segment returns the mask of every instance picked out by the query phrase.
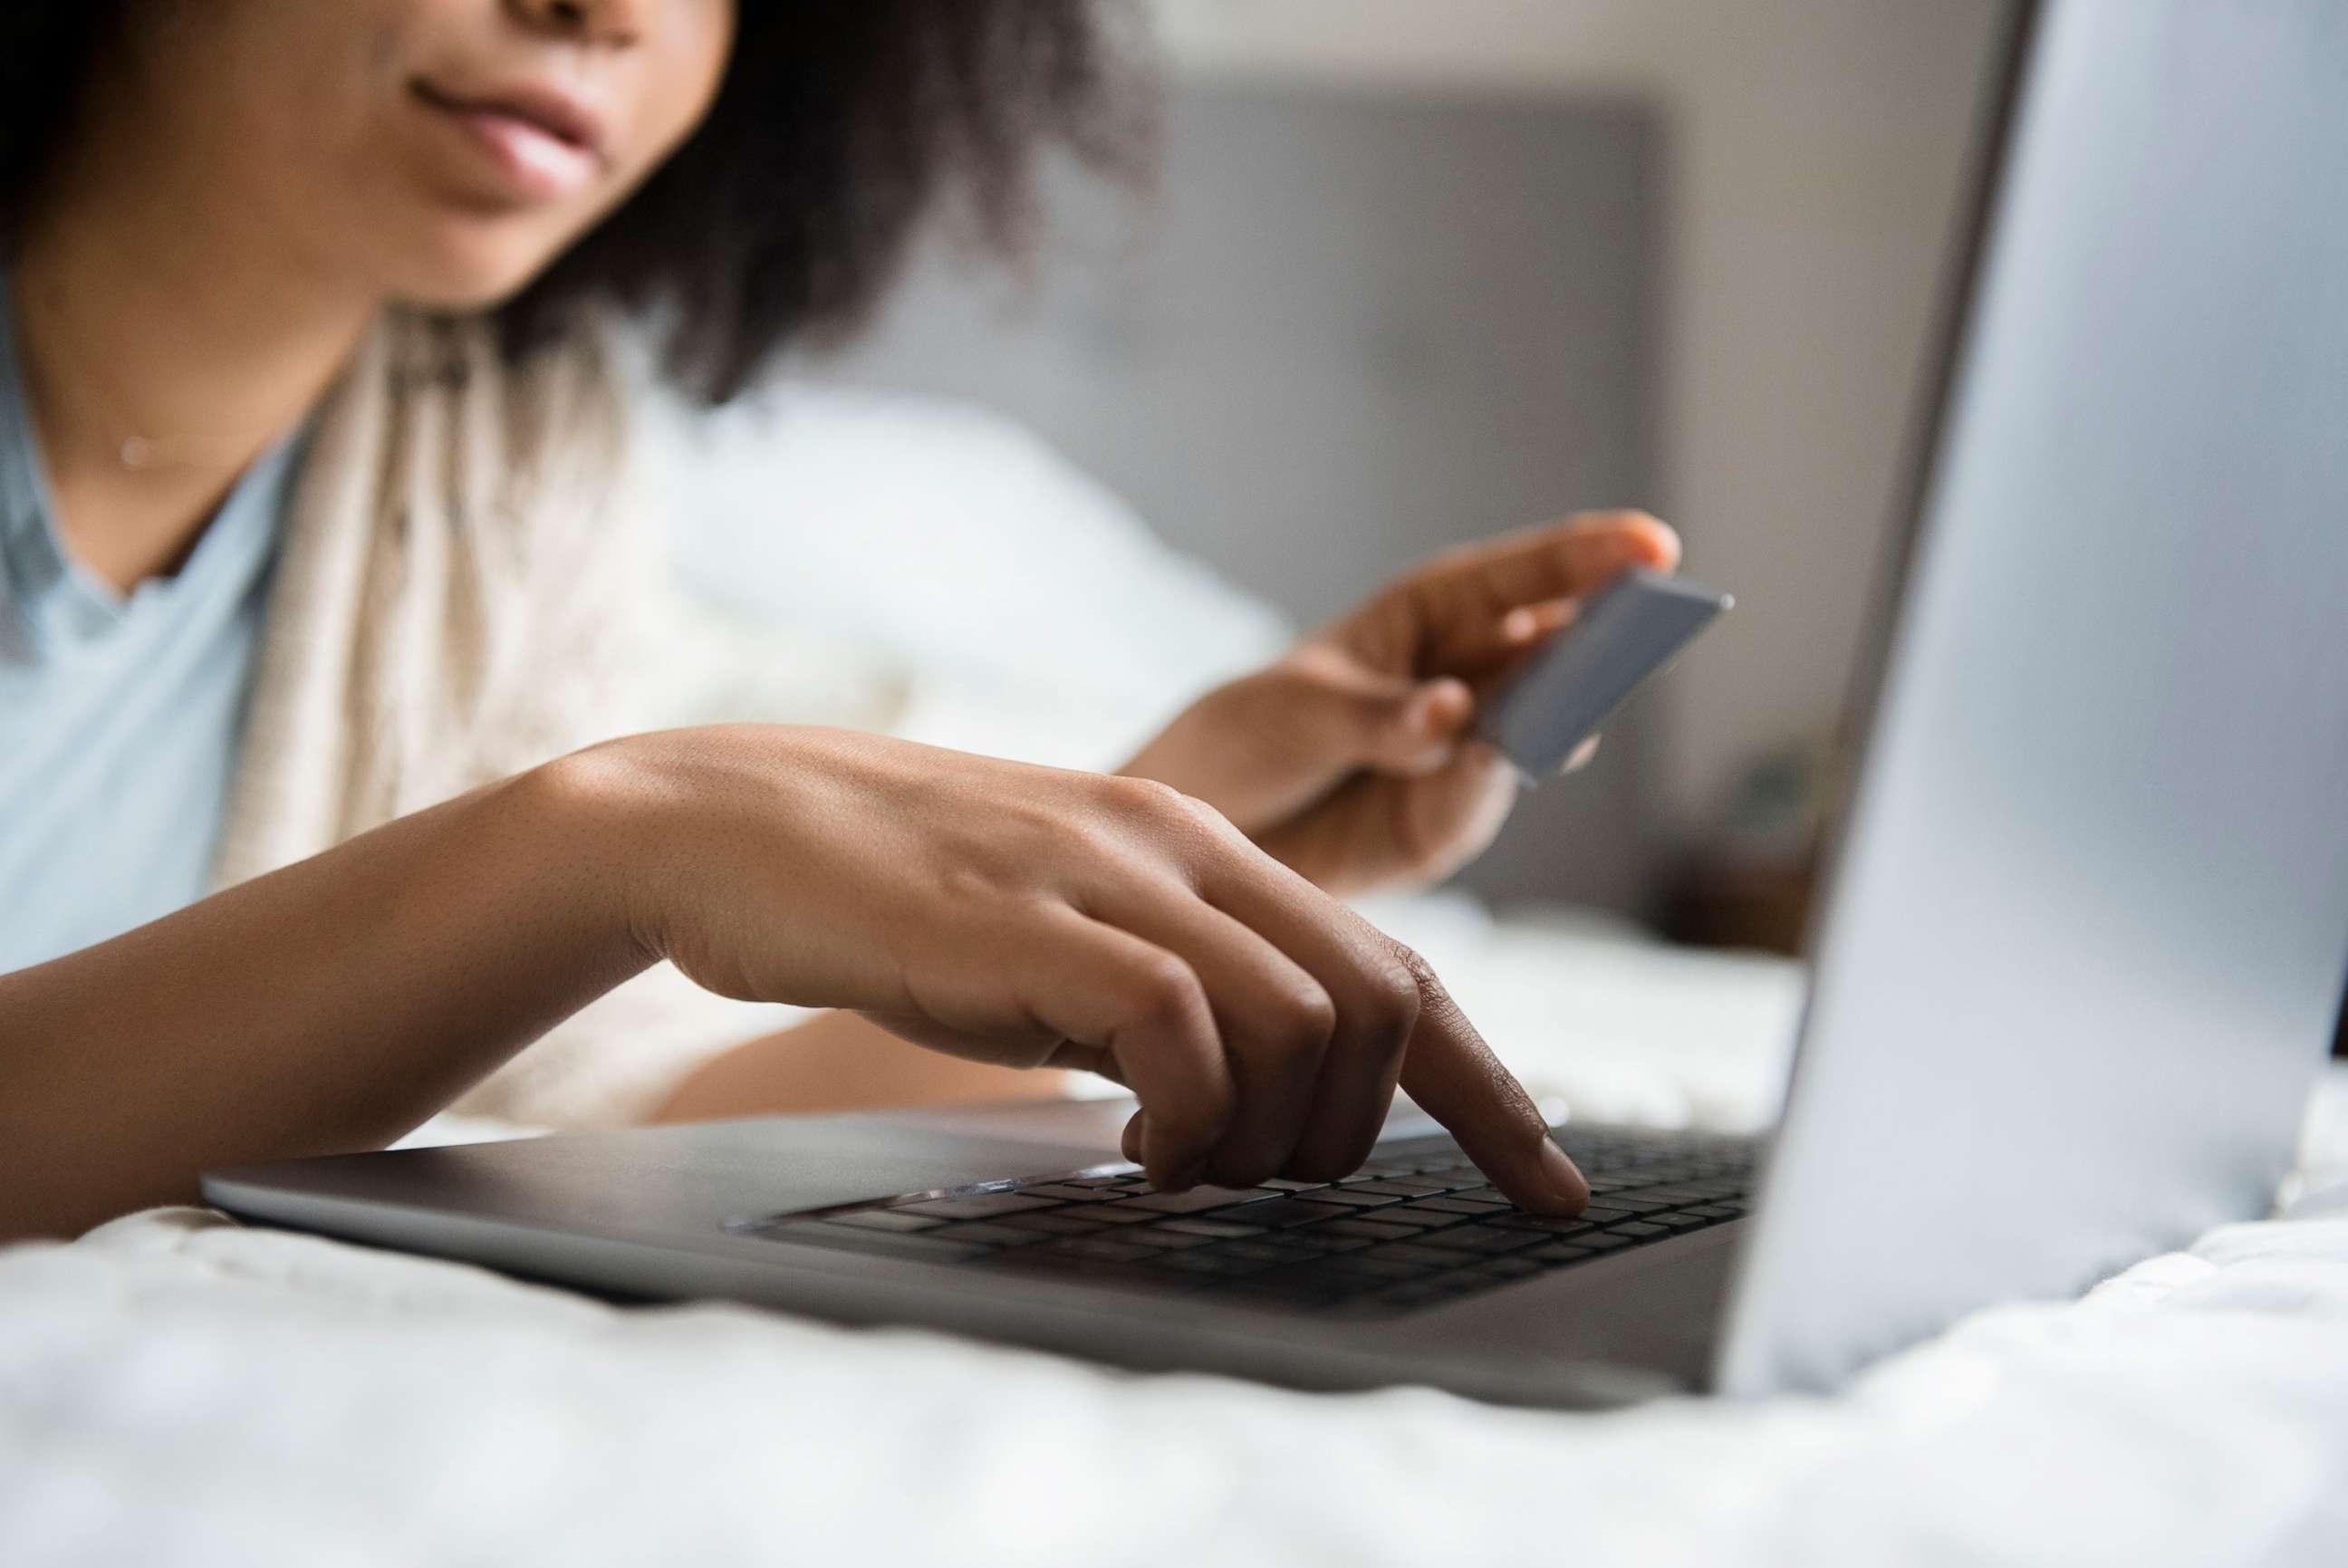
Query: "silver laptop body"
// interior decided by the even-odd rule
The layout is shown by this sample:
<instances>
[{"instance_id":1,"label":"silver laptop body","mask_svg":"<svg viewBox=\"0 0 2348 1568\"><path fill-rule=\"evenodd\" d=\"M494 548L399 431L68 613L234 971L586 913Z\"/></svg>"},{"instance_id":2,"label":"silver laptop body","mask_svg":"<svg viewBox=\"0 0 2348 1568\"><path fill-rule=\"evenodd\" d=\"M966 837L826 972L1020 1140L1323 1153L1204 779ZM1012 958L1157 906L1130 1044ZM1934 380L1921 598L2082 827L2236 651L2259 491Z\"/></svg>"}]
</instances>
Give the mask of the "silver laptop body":
<instances>
[{"instance_id":1,"label":"silver laptop body","mask_svg":"<svg viewBox=\"0 0 2348 1568\"><path fill-rule=\"evenodd\" d=\"M1515 1404L1601 1404L1699 1386L1742 1393L1820 1386L1988 1301L2071 1293L2121 1265L2269 1206L2340 1004L2348 954L2348 13L2329 0L2065 0L2023 26L1991 198L1920 472L1912 534L1859 782L1835 858L1797 1067L1752 1219L1712 1224L1406 1311L1352 1315L804 1243L768 1218L901 1194L1112 1167L1120 1107L1079 1103L882 1116L762 1119L286 1162L211 1174L207 1197L235 1213L634 1297L728 1296L850 1321L921 1324L1146 1367L1196 1367L1323 1388L1418 1381Z\"/></svg>"}]
</instances>

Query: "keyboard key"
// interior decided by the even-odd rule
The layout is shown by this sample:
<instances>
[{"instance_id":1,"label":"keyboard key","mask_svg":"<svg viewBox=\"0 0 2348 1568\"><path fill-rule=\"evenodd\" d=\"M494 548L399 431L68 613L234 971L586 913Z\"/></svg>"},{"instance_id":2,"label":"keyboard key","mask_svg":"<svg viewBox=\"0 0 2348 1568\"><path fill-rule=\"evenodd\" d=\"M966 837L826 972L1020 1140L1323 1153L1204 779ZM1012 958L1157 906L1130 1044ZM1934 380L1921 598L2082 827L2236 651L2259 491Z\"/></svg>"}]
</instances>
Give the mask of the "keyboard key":
<instances>
[{"instance_id":1,"label":"keyboard key","mask_svg":"<svg viewBox=\"0 0 2348 1568\"><path fill-rule=\"evenodd\" d=\"M1258 1226L1287 1227L1346 1217L1351 1211L1340 1205L1284 1197L1248 1203L1226 1216L1233 1221Z\"/></svg>"},{"instance_id":2,"label":"keyboard key","mask_svg":"<svg viewBox=\"0 0 2348 1568\"><path fill-rule=\"evenodd\" d=\"M1599 1255L1598 1252L1588 1247L1560 1243L1548 1243L1518 1255L1537 1264L1552 1264L1575 1262Z\"/></svg>"},{"instance_id":3,"label":"keyboard key","mask_svg":"<svg viewBox=\"0 0 2348 1568\"><path fill-rule=\"evenodd\" d=\"M1317 1255L1317 1250L1308 1246L1298 1246L1274 1235L1258 1240L1228 1242L1217 1244L1214 1249L1215 1254L1241 1258L1265 1264L1299 1262Z\"/></svg>"},{"instance_id":4,"label":"keyboard key","mask_svg":"<svg viewBox=\"0 0 2348 1568\"><path fill-rule=\"evenodd\" d=\"M1277 1178L1251 1189L1205 1188L1177 1195L1157 1191L1139 1172L1042 1178L1030 1185L772 1221L754 1233L876 1255L1011 1268L1170 1293L1215 1290L1273 1309L1375 1315L1446 1302L1550 1268L1566 1266L1740 1218L1748 1212L1754 1158L1749 1141L1568 1128L1556 1134L1590 1179L1595 1201L1581 1217L1534 1216L1513 1208L1446 1136L1429 1135L1383 1144L1359 1171L1331 1184Z\"/></svg>"},{"instance_id":5,"label":"keyboard key","mask_svg":"<svg viewBox=\"0 0 2348 1568\"><path fill-rule=\"evenodd\" d=\"M1511 1212L1490 1215L1484 1222L1513 1228L1539 1232L1560 1237L1597 1231L1599 1224L1584 1216L1540 1215L1524 1212Z\"/></svg>"},{"instance_id":6,"label":"keyboard key","mask_svg":"<svg viewBox=\"0 0 2348 1568\"><path fill-rule=\"evenodd\" d=\"M1416 1205L1406 1203L1374 1212L1364 1218L1377 1223L1408 1227L1418 1233L1464 1222L1471 1217L1471 1213L1458 1211L1422 1211ZM1481 1218L1485 1211L1473 1211L1472 1217Z\"/></svg>"},{"instance_id":7,"label":"keyboard key","mask_svg":"<svg viewBox=\"0 0 2348 1568\"><path fill-rule=\"evenodd\" d=\"M1193 1213L1278 1196L1272 1190L1264 1188L1237 1190L1212 1186L1199 1186L1179 1193L1149 1191L1130 1200L1132 1207L1165 1213Z\"/></svg>"},{"instance_id":8,"label":"keyboard key","mask_svg":"<svg viewBox=\"0 0 2348 1568\"><path fill-rule=\"evenodd\" d=\"M1540 1239L1537 1233L1487 1225L1468 1224L1429 1233L1422 1238L1422 1244L1440 1249L1487 1253L1503 1252L1536 1244Z\"/></svg>"},{"instance_id":9,"label":"keyboard key","mask_svg":"<svg viewBox=\"0 0 2348 1568\"><path fill-rule=\"evenodd\" d=\"M1396 1202L1412 1194L1394 1194L1374 1191L1366 1188L1345 1188L1340 1187L1316 1191L1311 1195L1310 1202L1331 1203L1359 1209L1374 1209Z\"/></svg>"},{"instance_id":10,"label":"keyboard key","mask_svg":"<svg viewBox=\"0 0 2348 1568\"><path fill-rule=\"evenodd\" d=\"M1461 1189L1450 1194L1451 1198L1466 1201L1482 1202L1513 1207L1513 1201L1487 1182L1474 1187Z\"/></svg>"},{"instance_id":11,"label":"keyboard key","mask_svg":"<svg viewBox=\"0 0 2348 1568\"><path fill-rule=\"evenodd\" d=\"M1112 1229L1107 1223L1088 1216L1061 1212L1012 1213L999 1216L994 1222L1008 1227L1027 1231L1071 1234L1085 1234Z\"/></svg>"},{"instance_id":12,"label":"keyboard key","mask_svg":"<svg viewBox=\"0 0 2348 1568\"><path fill-rule=\"evenodd\" d=\"M1354 1250L1373 1245L1369 1240L1336 1233L1327 1226L1308 1226L1272 1233L1281 1243L1319 1253L1332 1253Z\"/></svg>"},{"instance_id":13,"label":"keyboard key","mask_svg":"<svg viewBox=\"0 0 2348 1568\"><path fill-rule=\"evenodd\" d=\"M845 1225L881 1232L912 1233L939 1227L948 1222L942 1219L885 1209L873 1209L826 1216L823 1222L834 1225Z\"/></svg>"},{"instance_id":14,"label":"keyboard key","mask_svg":"<svg viewBox=\"0 0 2348 1568\"><path fill-rule=\"evenodd\" d=\"M1459 1251L1433 1248L1413 1243L1387 1243L1354 1255L1431 1267L1456 1267L1463 1262L1463 1254Z\"/></svg>"},{"instance_id":15,"label":"keyboard key","mask_svg":"<svg viewBox=\"0 0 2348 1568\"><path fill-rule=\"evenodd\" d=\"M1156 1226L1121 1229L1099 1233L1102 1238L1148 1248L1154 1251L1166 1252L1209 1245L1216 1238L1184 1233L1167 1228Z\"/></svg>"},{"instance_id":16,"label":"keyboard key","mask_svg":"<svg viewBox=\"0 0 2348 1568\"><path fill-rule=\"evenodd\" d=\"M891 1212L931 1216L942 1220L987 1219L1028 1211L1057 1207L1056 1200L1033 1197L1013 1191L973 1194L894 1205Z\"/></svg>"},{"instance_id":17,"label":"keyboard key","mask_svg":"<svg viewBox=\"0 0 2348 1568\"><path fill-rule=\"evenodd\" d=\"M1205 1238L1237 1239L1262 1234L1264 1228L1224 1220L1185 1217L1160 1221L1151 1231L1173 1233Z\"/></svg>"}]
</instances>

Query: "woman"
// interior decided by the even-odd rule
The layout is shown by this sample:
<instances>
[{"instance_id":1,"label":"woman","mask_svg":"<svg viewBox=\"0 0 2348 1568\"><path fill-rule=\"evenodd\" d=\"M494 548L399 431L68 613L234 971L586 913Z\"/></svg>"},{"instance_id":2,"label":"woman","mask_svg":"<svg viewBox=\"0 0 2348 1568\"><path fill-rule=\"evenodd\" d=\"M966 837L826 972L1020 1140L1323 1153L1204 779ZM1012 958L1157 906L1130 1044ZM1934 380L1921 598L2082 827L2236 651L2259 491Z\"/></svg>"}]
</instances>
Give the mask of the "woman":
<instances>
[{"instance_id":1,"label":"woman","mask_svg":"<svg viewBox=\"0 0 2348 1568\"><path fill-rule=\"evenodd\" d=\"M405 1131L588 1000L664 960L722 995L853 1010L916 1045L989 1063L1090 1068L1136 1090L1127 1150L1167 1186L1340 1171L1363 1158L1399 1079L1522 1204L1570 1212L1586 1191L1529 1102L1419 964L1331 895L1440 873L1488 842L1509 795L1498 760L1462 739L1478 683L1560 620L1570 597L1628 563L1671 564L1670 531L1629 513L1530 531L1431 563L1263 674L1202 698L1116 779L1044 769L835 731L744 727L611 738L629 665L625 399L595 334L614 311L652 312L667 325L671 373L723 397L788 338L853 322L934 191L959 178L1007 232L1031 144L1050 137L1093 148L1106 88L1097 24L1076 0L862 0L740 7L726 0L49 0L0 22L0 227L9 333L0 353L0 1232L64 1233L138 1204L184 1198L211 1164L376 1145Z\"/></svg>"}]
</instances>

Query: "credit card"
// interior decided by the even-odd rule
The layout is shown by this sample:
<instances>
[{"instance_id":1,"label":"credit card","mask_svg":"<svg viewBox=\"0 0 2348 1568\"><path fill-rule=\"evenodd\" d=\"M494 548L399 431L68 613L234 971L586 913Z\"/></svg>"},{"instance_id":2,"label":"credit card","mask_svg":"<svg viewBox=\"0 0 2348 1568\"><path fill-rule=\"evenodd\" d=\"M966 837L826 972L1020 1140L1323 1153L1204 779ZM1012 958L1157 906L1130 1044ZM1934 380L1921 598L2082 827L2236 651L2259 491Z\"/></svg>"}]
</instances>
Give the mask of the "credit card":
<instances>
[{"instance_id":1,"label":"credit card","mask_svg":"<svg viewBox=\"0 0 2348 1568\"><path fill-rule=\"evenodd\" d=\"M1482 703L1474 732L1507 756L1529 783L1552 776L1647 677L1663 666L1734 603L1732 597L1677 576L1633 568L1617 576L1581 604L1574 619L1537 649L1519 670Z\"/></svg>"}]
</instances>

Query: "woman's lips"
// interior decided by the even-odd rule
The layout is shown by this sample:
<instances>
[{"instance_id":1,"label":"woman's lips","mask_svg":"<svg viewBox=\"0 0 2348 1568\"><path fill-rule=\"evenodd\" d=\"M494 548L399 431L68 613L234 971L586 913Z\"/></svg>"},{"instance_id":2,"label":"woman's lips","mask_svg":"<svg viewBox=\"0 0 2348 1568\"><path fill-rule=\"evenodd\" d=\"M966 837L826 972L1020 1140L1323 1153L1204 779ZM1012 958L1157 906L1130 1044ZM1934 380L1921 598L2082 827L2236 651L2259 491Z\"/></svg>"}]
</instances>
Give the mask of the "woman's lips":
<instances>
[{"instance_id":1,"label":"woman's lips","mask_svg":"<svg viewBox=\"0 0 2348 1568\"><path fill-rule=\"evenodd\" d=\"M555 200L581 193L593 181L602 164L603 128L592 108L557 91L526 86L458 94L418 80L414 95L436 116L459 132L516 199L532 201Z\"/></svg>"}]
</instances>

